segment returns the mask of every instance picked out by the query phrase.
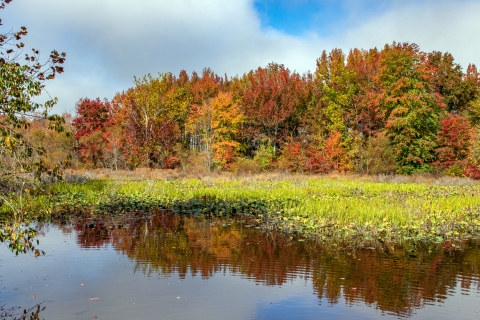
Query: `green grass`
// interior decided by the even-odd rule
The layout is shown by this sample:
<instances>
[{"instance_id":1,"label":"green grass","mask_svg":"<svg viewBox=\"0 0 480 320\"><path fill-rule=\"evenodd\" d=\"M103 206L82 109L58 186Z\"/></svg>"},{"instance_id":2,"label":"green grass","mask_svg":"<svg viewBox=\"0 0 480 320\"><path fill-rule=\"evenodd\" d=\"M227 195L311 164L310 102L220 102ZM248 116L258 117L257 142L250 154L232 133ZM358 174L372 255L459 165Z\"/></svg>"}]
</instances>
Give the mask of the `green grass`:
<instances>
[{"instance_id":1,"label":"green grass","mask_svg":"<svg viewBox=\"0 0 480 320\"><path fill-rule=\"evenodd\" d=\"M26 200L25 208L33 212L51 214L86 212L93 215L102 214L121 214L127 212L147 212L157 209L167 209L179 213L199 215L247 215L255 216L259 225L266 229L313 236L326 240L335 238L350 241L362 240L389 241L414 240L437 241L473 237L480 233L480 185L463 185L450 186L416 183L386 183L341 179L287 179L275 181L254 181L246 179L219 179L203 180L196 179L147 181L141 182L110 180L97 180L82 184L59 183L49 187L45 195L32 196ZM7 211L3 205L0 210Z\"/></svg>"}]
</instances>

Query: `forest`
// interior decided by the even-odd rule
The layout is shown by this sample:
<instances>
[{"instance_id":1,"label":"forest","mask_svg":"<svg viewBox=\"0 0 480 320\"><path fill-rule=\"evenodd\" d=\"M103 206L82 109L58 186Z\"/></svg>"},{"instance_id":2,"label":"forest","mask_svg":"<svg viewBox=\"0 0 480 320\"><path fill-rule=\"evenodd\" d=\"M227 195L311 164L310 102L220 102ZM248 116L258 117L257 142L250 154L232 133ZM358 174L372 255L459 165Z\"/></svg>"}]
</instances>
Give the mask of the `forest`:
<instances>
[{"instance_id":1,"label":"forest","mask_svg":"<svg viewBox=\"0 0 480 320\"><path fill-rule=\"evenodd\" d=\"M116 94L112 99L82 98L77 102L75 115L64 114L67 129L74 134L70 137L48 129L46 120L33 120L24 137L48 151L41 157L47 166L54 166L69 157L68 167L80 168L134 169L140 167L202 171L228 171L250 173L273 170L307 173L352 172L363 174L400 174L431 173L480 178L480 77L476 66L470 63L464 72L450 53L424 52L415 44L394 42L381 49L353 49L346 53L339 49L321 53L314 72L299 74L280 64L272 63L236 77L220 76L207 67L201 74L182 71L177 76L170 73L161 73L156 76L148 75L134 79L134 86Z\"/></svg>"}]
</instances>

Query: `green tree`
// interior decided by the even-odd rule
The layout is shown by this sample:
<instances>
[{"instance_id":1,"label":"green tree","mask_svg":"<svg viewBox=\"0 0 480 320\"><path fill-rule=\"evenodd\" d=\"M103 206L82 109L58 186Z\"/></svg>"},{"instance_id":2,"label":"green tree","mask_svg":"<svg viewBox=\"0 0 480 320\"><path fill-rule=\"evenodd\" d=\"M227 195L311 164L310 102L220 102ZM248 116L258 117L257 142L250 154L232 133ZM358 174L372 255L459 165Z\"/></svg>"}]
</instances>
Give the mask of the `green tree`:
<instances>
[{"instance_id":1,"label":"green tree","mask_svg":"<svg viewBox=\"0 0 480 320\"><path fill-rule=\"evenodd\" d=\"M31 172L40 172L45 169L41 161L31 161L35 153L42 153L41 149L28 143L21 134L21 130L27 128L31 119L45 118L50 121L49 125L50 129L62 130L63 119L55 115L50 116L48 112L57 102L57 98L52 98L43 103L34 102L44 91L45 81L54 79L57 73L62 73L66 54L53 50L45 64L39 61L40 52L33 48L31 54L25 54L22 61L21 54L24 49L24 43L20 40L28 34L25 26L16 32L10 31L4 34L0 34L0 155L4 158L12 158L13 165L1 168L2 178L17 177L20 173ZM4 9L6 4L10 3L12 0L1 1L0 9Z\"/></svg>"},{"instance_id":2,"label":"green tree","mask_svg":"<svg viewBox=\"0 0 480 320\"><path fill-rule=\"evenodd\" d=\"M432 168L428 163L435 159L436 136L439 128L439 116L444 113L442 97L433 93L429 85L430 71L425 61L425 54L419 51L418 45L412 44L400 44L394 43L390 45L386 45L381 54L379 72L377 79L381 88L381 105L386 125L386 132L392 143L396 156L397 169L398 173L410 174L415 172L428 171Z\"/></svg>"},{"instance_id":3,"label":"green tree","mask_svg":"<svg viewBox=\"0 0 480 320\"><path fill-rule=\"evenodd\" d=\"M20 197L25 183L24 178L26 173L35 173L39 179L41 173L46 171L51 174L57 174L60 167L56 166L52 171L47 169L39 155L43 153L42 148L32 145L22 134L22 130L28 128L32 119L44 118L49 120L49 128L59 131L63 130L63 119L58 116L49 116L48 112L57 102L57 98L52 98L43 103L34 102L44 91L44 82L55 78L57 73L62 73L66 54L53 50L45 63L40 62L40 52L33 48L30 54L22 55L25 46L21 39L27 35L27 28L22 26L19 31L9 31L5 33L0 33L0 159L2 160L0 168L0 200L2 204L0 211L13 211L14 219L0 224L0 241L6 243L11 250L17 253L34 252L36 256L40 254L39 250L35 248L33 239L37 231L25 226L22 210L11 201L6 194L12 190L8 186L15 185L20 186ZM0 10L4 9L12 0L5 0L0 2Z\"/></svg>"}]
</instances>

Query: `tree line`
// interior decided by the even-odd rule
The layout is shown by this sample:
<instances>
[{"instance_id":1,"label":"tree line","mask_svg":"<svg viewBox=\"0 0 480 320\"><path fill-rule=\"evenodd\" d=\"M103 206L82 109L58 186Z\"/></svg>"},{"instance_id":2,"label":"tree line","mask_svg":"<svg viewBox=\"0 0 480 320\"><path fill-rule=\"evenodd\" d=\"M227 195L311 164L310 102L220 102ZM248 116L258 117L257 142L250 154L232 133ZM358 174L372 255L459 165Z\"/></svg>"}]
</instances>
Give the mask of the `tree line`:
<instances>
[{"instance_id":1,"label":"tree line","mask_svg":"<svg viewBox=\"0 0 480 320\"><path fill-rule=\"evenodd\" d=\"M71 118L76 164L88 168L106 167L112 169L199 167L209 170L240 170L255 171L279 169L297 172L326 173L330 171L368 173L394 173L407 174L429 172L442 172L452 175L480 178L480 78L477 68L471 63L464 72L450 53L422 52L417 44L395 43L368 50L353 49L346 53L339 49L323 52L316 62L316 71L302 74L292 71L280 64L272 63L236 77L220 76L207 68L200 74L181 71L178 76L168 73L134 79L134 86L117 94L110 100L81 98L76 105L76 113Z\"/></svg>"}]
</instances>

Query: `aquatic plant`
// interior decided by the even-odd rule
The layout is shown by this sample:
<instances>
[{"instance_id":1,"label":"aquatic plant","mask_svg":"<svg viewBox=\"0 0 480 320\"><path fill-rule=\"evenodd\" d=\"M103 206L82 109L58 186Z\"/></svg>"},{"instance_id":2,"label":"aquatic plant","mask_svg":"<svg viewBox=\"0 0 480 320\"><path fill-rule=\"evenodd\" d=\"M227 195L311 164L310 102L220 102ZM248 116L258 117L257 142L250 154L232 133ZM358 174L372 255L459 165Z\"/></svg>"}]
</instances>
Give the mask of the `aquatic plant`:
<instances>
[{"instance_id":1,"label":"aquatic plant","mask_svg":"<svg viewBox=\"0 0 480 320\"><path fill-rule=\"evenodd\" d=\"M25 206L36 212L44 212L43 216L72 214L113 215L129 213L146 214L153 210L168 210L178 214L201 215L208 217L233 216L253 216L257 225L264 229L318 238L326 241L334 238L338 240L366 242L370 241L395 242L408 240L441 242L445 239L455 239L474 237L480 234L480 185L441 185L421 183L386 183L340 179L289 179L269 181L256 181L245 179L218 179L196 179L144 181L93 180L82 184L70 184L62 182L49 187L44 194L31 197Z\"/></svg>"}]
</instances>

